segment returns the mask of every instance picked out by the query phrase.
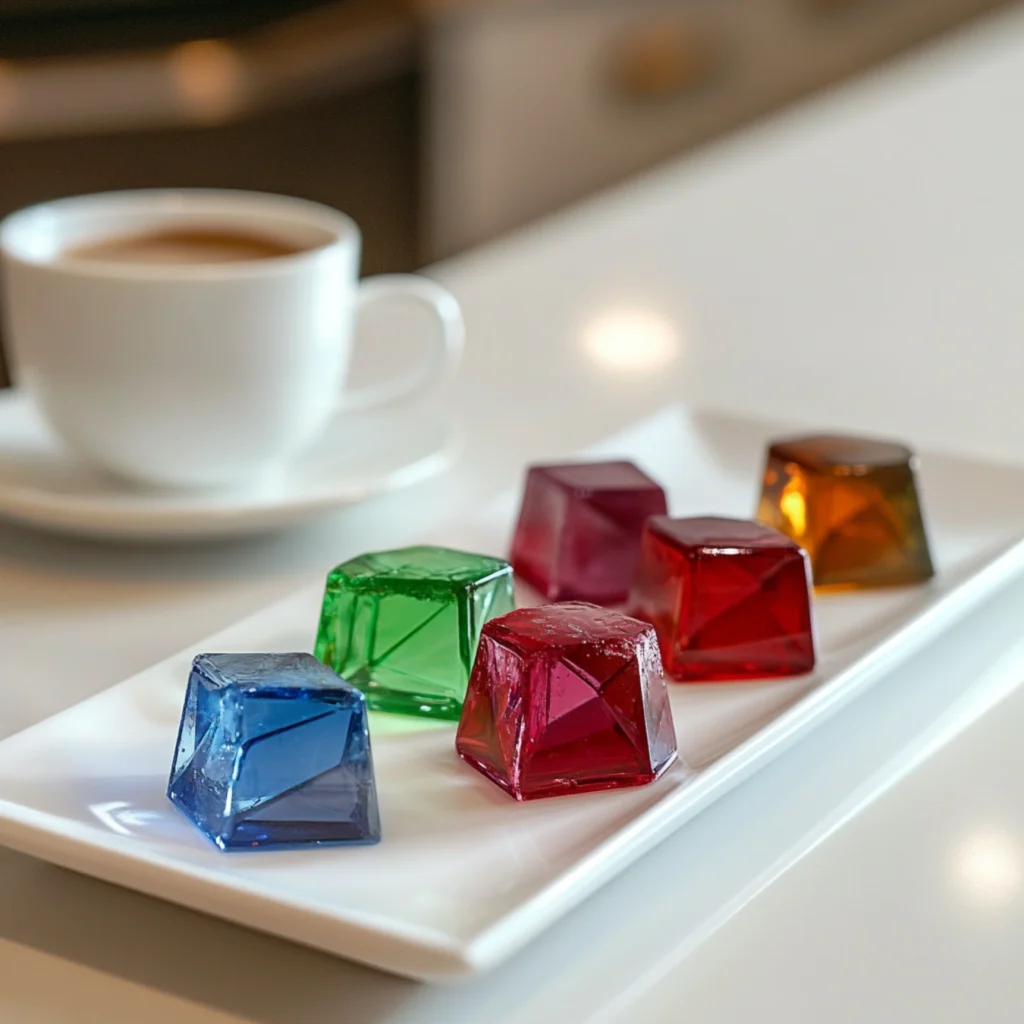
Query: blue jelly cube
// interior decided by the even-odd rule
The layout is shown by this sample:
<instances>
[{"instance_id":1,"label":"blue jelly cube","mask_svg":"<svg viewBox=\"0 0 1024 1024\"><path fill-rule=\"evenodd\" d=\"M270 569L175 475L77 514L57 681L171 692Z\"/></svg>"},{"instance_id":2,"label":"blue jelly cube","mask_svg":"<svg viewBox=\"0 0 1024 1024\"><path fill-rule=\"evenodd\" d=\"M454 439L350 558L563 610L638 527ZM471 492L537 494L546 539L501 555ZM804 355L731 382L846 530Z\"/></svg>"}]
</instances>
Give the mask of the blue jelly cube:
<instances>
[{"instance_id":1,"label":"blue jelly cube","mask_svg":"<svg viewBox=\"0 0 1024 1024\"><path fill-rule=\"evenodd\" d=\"M309 654L203 654L196 657L191 670L168 789L168 797L193 824L223 850L315 844L368 844L380 840L380 826L364 695Z\"/></svg>"}]
</instances>

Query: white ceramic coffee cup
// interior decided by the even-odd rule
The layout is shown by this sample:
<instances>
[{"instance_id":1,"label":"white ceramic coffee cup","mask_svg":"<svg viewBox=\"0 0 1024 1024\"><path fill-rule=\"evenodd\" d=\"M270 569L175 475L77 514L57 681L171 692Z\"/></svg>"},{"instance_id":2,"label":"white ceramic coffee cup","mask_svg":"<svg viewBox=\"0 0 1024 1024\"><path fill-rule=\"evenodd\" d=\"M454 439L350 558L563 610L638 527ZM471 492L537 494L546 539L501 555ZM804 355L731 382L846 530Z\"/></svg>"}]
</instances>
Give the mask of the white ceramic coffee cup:
<instances>
[{"instance_id":1,"label":"white ceramic coffee cup","mask_svg":"<svg viewBox=\"0 0 1024 1024\"><path fill-rule=\"evenodd\" d=\"M77 197L41 204L10 215L0 226L4 279L5 329L17 381L28 389L60 438L83 459L123 477L161 486L202 487L239 484L288 462L317 438L339 408L383 405L434 389L458 363L463 343L463 322L456 299L438 284L417 275L387 275L358 282L361 242L358 226L346 215L316 203L269 194L214 190L146 190ZM61 257L66 250L85 243L163 229L184 227L255 232L302 248L300 252L277 257L219 263L109 262ZM407 296L432 308L441 329L424 340L424 356L413 369L403 368L390 380L359 391L344 391L357 311L370 301Z\"/></svg>"}]
</instances>

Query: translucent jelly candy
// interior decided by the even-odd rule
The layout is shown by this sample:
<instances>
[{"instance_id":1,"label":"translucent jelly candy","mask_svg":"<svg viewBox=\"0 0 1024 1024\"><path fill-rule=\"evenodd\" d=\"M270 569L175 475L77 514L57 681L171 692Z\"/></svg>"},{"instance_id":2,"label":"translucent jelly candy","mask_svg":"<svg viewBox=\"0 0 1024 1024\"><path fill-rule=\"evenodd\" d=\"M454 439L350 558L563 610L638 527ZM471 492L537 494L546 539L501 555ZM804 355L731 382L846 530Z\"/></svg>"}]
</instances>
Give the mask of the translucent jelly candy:
<instances>
[{"instance_id":1,"label":"translucent jelly candy","mask_svg":"<svg viewBox=\"0 0 1024 1024\"><path fill-rule=\"evenodd\" d=\"M481 628L487 620L514 608L512 569L504 560L437 547L422 546L364 555L339 566L328 575L315 650L316 656L363 691L373 710L452 719L458 719Z\"/></svg>"},{"instance_id":2,"label":"translucent jelly candy","mask_svg":"<svg viewBox=\"0 0 1024 1024\"><path fill-rule=\"evenodd\" d=\"M381 835L364 696L309 654L201 654L193 660L168 789L169 800L222 850L314 844L376 843Z\"/></svg>"},{"instance_id":3,"label":"translucent jelly candy","mask_svg":"<svg viewBox=\"0 0 1024 1024\"><path fill-rule=\"evenodd\" d=\"M580 791L642 785L651 782L669 766L676 755L676 738L654 630L648 624L589 604L565 603L515 611L485 624L457 734L457 752L467 762L519 801Z\"/></svg>"},{"instance_id":4,"label":"translucent jelly candy","mask_svg":"<svg viewBox=\"0 0 1024 1024\"><path fill-rule=\"evenodd\" d=\"M627 596L636 568L643 525L648 516L666 513L666 501L663 489L630 461L530 467L523 500L510 558L517 574L550 600L580 600L603 604L617 604Z\"/></svg>"},{"instance_id":5,"label":"translucent jelly candy","mask_svg":"<svg viewBox=\"0 0 1024 1024\"><path fill-rule=\"evenodd\" d=\"M629 613L655 625L667 674L681 681L703 681L801 674L814 668L815 657L810 600L810 571L806 553L788 538L767 527L751 521L720 518L673 519L654 516L645 527L640 566L628 606Z\"/></svg>"},{"instance_id":6,"label":"translucent jelly candy","mask_svg":"<svg viewBox=\"0 0 1024 1024\"><path fill-rule=\"evenodd\" d=\"M815 586L868 587L919 582L931 578L933 570L915 478L916 456L903 445L853 437L819 436L776 442L770 446L757 518L800 543L810 555Z\"/></svg>"}]
</instances>

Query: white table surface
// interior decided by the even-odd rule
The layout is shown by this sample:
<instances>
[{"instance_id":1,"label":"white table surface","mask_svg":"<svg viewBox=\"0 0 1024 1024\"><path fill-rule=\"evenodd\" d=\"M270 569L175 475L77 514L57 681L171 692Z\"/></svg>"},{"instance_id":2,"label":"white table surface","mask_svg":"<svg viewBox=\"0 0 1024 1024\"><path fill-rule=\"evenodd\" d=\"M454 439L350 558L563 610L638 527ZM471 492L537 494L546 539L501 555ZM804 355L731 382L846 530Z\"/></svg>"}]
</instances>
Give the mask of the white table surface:
<instances>
[{"instance_id":1,"label":"white table surface","mask_svg":"<svg viewBox=\"0 0 1024 1024\"><path fill-rule=\"evenodd\" d=\"M1018 6L906 60L555 220L436 270L464 303L472 342L454 405L473 424L464 461L453 475L269 540L163 551L109 548L0 527L0 735L8 734L119 680L312 579L349 554L445 528L459 505L514 483L525 459L568 454L681 397L705 407L898 434L922 444L1024 463L1024 11ZM1024 654L1001 658L1016 625L978 620L951 654L924 661L872 704L857 705L654 852L498 973L458 989L435 989L396 979L0 851L0 1021L173 1021L349 1022L661 1020L1020 1021L1024 1016L1019 964L1024 954L1024 785L1019 759L1024 691L981 713L1024 674ZM722 905L709 904L706 942L677 931L680 908L702 897L701 874L717 849L723 862L715 884L736 886ZM935 680L966 693L960 712L916 723L914 693ZM824 749L847 750L840 771L816 772ZM621 365L629 341L646 359ZM890 730L876 744L874 721Z\"/></svg>"}]
</instances>

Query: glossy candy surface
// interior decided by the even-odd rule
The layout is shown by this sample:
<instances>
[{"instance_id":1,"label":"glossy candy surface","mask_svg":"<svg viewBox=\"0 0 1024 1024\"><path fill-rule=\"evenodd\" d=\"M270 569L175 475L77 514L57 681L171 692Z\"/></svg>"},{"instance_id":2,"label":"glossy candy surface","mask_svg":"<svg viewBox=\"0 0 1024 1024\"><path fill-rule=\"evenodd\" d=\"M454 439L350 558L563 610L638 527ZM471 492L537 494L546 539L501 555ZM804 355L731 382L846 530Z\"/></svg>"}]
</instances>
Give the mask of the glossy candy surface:
<instances>
[{"instance_id":1,"label":"glossy candy surface","mask_svg":"<svg viewBox=\"0 0 1024 1024\"><path fill-rule=\"evenodd\" d=\"M381 835L364 696L309 654L203 654L195 658L190 674L168 789L169 800L222 851L274 846L377 843Z\"/></svg>"},{"instance_id":2,"label":"glossy candy surface","mask_svg":"<svg viewBox=\"0 0 1024 1024\"><path fill-rule=\"evenodd\" d=\"M666 769L676 755L676 739L656 639L650 625L589 604L571 602L518 610L485 624L457 735L457 752L468 763L518 800L649 783Z\"/></svg>"},{"instance_id":3,"label":"glossy candy surface","mask_svg":"<svg viewBox=\"0 0 1024 1024\"><path fill-rule=\"evenodd\" d=\"M511 567L501 559L438 547L421 546L363 555L339 566L328 575L314 654L366 694L370 709L449 719L458 719L481 628L486 621L515 607Z\"/></svg>"},{"instance_id":4,"label":"glossy candy surface","mask_svg":"<svg viewBox=\"0 0 1024 1024\"><path fill-rule=\"evenodd\" d=\"M511 560L517 574L549 600L581 600L606 605L620 603L627 596L636 568L643 525L649 516L666 513L666 497L661 487L629 461L533 466L528 471L524 495L513 542Z\"/></svg>"},{"instance_id":5,"label":"glossy candy surface","mask_svg":"<svg viewBox=\"0 0 1024 1024\"><path fill-rule=\"evenodd\" d=\"M814 668L815 656L810 598L810 579L808 557L794 542L776 531L752 521L712 517L681 519L655 517L649 521L644 534L640 567L628 606L629 613L655 625L667 674L676 680L693 682L757 678L805 673Z\"/></svg>"},{"instance_id":6,"label":"glossy candy surface","mask_svg":"<svg viewBox=\"0 0 1024 1024\"><path fill-rule=\"evenodd\" d=\"M915 472L917 461L911 450L900 444L845 436L810 436L772 443L769 450L757 518L785 534L806 549L811 559L816 586L867 587L914 583L929 579L934 571L923 520Z\"/></svg>"}]
</instances>

